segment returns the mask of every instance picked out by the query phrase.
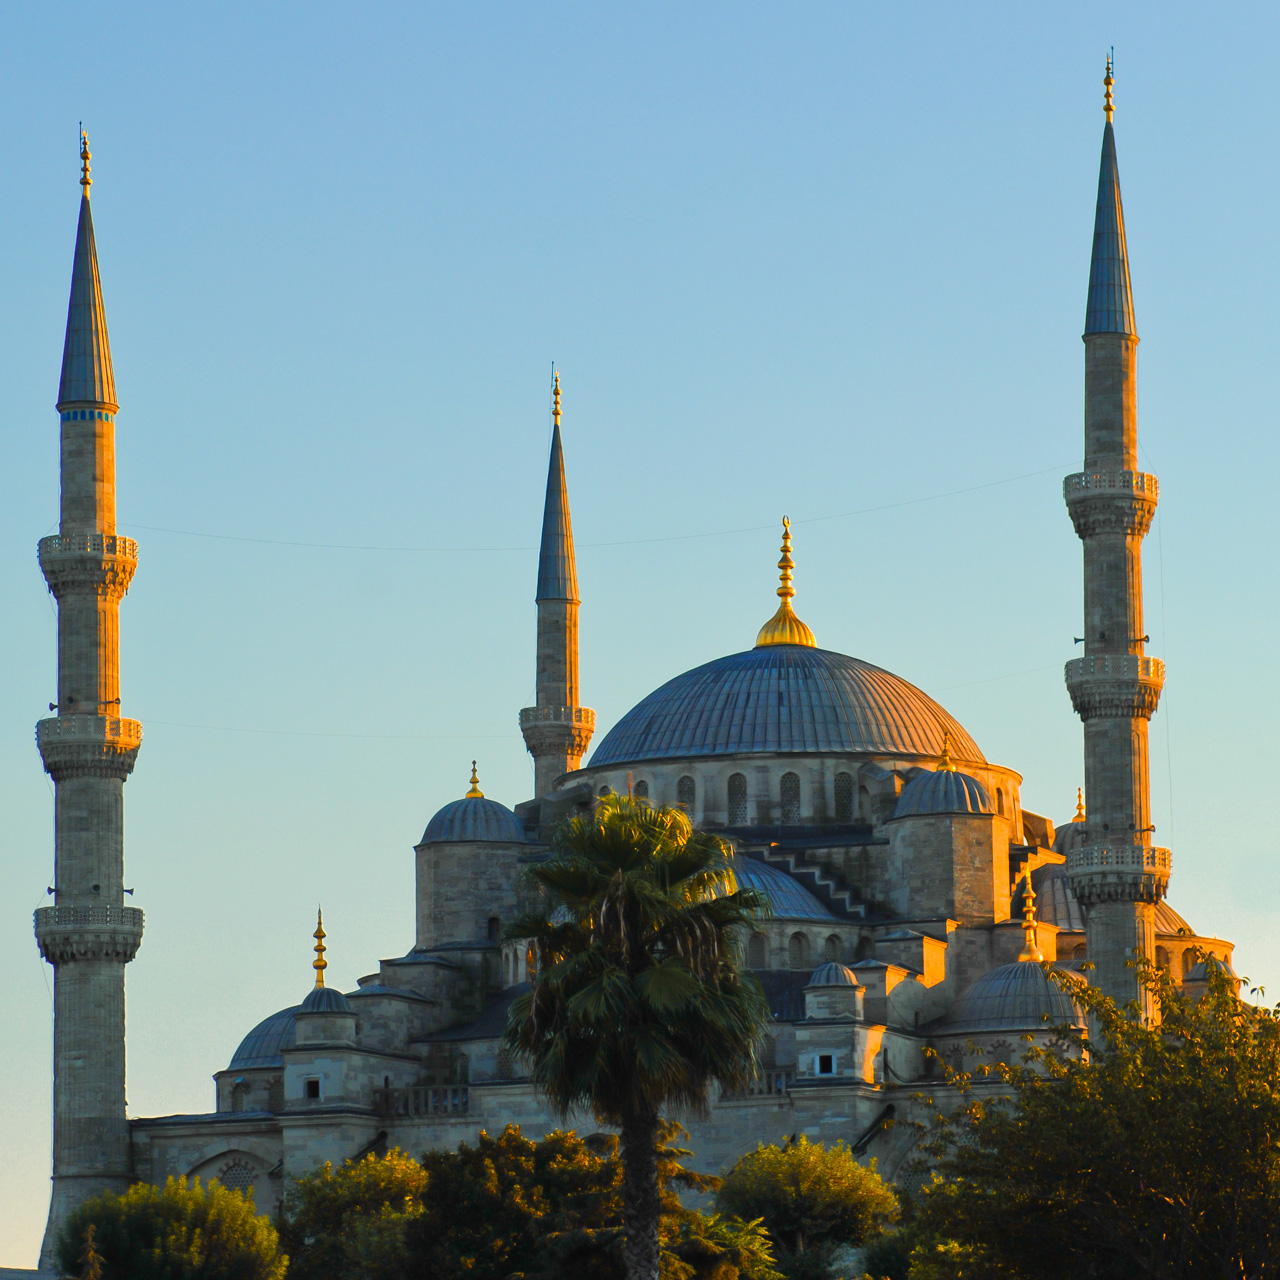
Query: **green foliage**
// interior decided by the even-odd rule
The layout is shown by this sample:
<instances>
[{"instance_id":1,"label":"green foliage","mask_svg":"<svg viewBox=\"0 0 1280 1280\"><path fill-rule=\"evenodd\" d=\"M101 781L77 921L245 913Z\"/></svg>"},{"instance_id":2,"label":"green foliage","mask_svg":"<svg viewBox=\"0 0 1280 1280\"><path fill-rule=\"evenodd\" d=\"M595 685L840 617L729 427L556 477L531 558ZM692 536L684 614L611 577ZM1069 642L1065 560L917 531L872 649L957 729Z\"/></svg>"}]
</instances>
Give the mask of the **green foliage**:
<instances>
[{"instance_id":1,"label":"green foliage","mask_svg":"<svg viewBox=\"0 0 1280 1280\"><path fill-rule=\"evenodd\" d=\"M1280 1013L1240 1002L1231 975L1213 968L1207 992L1197 1003L1185 1000L1162 971L1142 962L1139 975L1158 1012L1152 1026L1142 1024L1135 1004L1122 1011L1094 988L1069 988L1096 1028L1092 1040L1065 1031L1058 1045L1029 1048L1024 1066L995 1068L1003 1099L965 1075L950 1078L963 1091L964 1105L951 1115L939 1115L931 1147L941 1173L919 1196L911 1280L997 1276L1011 1280L1109 1280L1139 1276L1166 1279L1271 1276L1280 1266ZM1072 979L1052 971L1051 979L1066 986Z\"/></svg>"},{"instance_id":2,"label":"green foliage","mask_svg":"<svg viewBox=\"0 0 1280 1280\"><path fill-rule=\"evenodd\" d=\"M297 1180L285 1197L280 1226L282 1241L291 1259L289 1280L395 1280L406 1262L405 1233L408 1223L422 1212L422 1199L428 1180L422 1165L395 1148L381 1157L371 1154L359 1161L348 1161L336 1170L328 1163Z\"/></svg>"},{"instance_id":3,"label":"green foliage","mask_svg":"<svg viewBox=\"0 0 1280 1280\"><path fill-rule=\"evenodd\" d=\"M163 1188L138 1183L119 1196L108 1192L91 1200L69 1217L59 1243L58 1262L66 1275L87 1274L105 1280L282 1280L289 1261L280 1251L277 1233L267 1218L256 1215L251 1201L213 1181L207 1187L170 1178Z\"/></svg>"},{"instance_id":4,"label":"green foliage","mask_svg":"<svg viewBox=\"0 0 1280 1280\"><path fill-rule=\"evenodd\" d=\"M775 1269L772 1243L762 1221L743 1222L736 1218L688 1212L666 1238L662 1272L663 1280L783 1280L782 1274Z\"/></svg>"},{"instance_id":5,"label":"green foliage","mask_svg":"<svg viewBox=\"0 0 1280 1280\"><path fill-rule=\"evenodd\" d=\"M808 1141L802 1134L797 1141L781 1147L763 1144L734 1164L717 1194L718 1207L743 1219L762 1219L780 1250L780 1264L789 1276L826 1275L832 1250L841 1245L861 1245L897 1216L898 1204L895 1193L877 1174L874 1166L861 1166L842 1142L830 1147Z\"/></svg>"}]
</instances>

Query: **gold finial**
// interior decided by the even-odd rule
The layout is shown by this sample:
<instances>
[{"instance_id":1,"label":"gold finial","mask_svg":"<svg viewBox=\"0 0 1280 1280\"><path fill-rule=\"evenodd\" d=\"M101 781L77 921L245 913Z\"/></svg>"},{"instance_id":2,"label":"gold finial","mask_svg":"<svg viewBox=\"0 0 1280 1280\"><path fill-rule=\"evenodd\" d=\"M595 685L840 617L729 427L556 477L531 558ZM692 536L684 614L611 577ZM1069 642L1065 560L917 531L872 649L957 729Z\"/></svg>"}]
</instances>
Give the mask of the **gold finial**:
<instances>
[{"instance_id":1,"label":"gold finial","mask_svg":"<svg viewBox=\"0 0 1280 1280\"><path fill-rule=\"evenodd\" d=\"M484 793L480 790L478 776L476 766L477 761L473 760L470 782L470 789L466 794L464 798L484 798Z\"/></svg>"},{"instance_id":2,"label":"gold finial","mask_svg":"<svg viewBox=\"0 0 1280 1280\"><path fill-rule=\"evenodd\" d=\"M1113 75L1113 56L1108 56L1106 66L1106 73L1104 78L1105 96L1104 109L1108 124L1112 121L1114 107L1113 103L1112 86L1114 82Z\"/></svg>"},{"instance_id":3,"label":"gold finial","mask_svg":"<svg viewBox=\"0 0 1280 1280\"><path fill-rule=\"evenodd\" d=\"M816 640L810 628L795 615L790 602L795 593L792 583L792 573L794 562L791 556L791 539L789 519L784 515L781 555L778 565L780 572L780 584L776 593L782 600L775 614L757 633L756 647L785 644L816 647Z\"/></svg>"},{"instance_id":4,"label":"gold finial","mask_svg":"<svg viewBox=\"0 0 1280 1280\"><path fill-rule=\"evenodd\" d=\"M1083 799L1083 792L1082 788L1078 787L1077 792L1077 800L1076 813L1072 820L1073 823L1080 823L1086 821L1086 808Z\"/></svg>"},{"instance_id":5,"label":"gold finial","mask_svg":"<svg viewBox=\"0 0 1280 1280\"><path fill-rule=\"evenodd\" d=\"M951 746L950 734L948 729L944 729L942 748L939 759L937 770L955 772L957 767L952 760L950 752Z\"/></svg>"},{"instance_id":6,"label":"gold finial","mask_svg":"<svg viewBox=\"0 0 1280 1280\"><path fill-rule=\"evenodd\" d=\"M316 973L315 988L324 988L324 971L327 967L327 961L323 958L326 950L323 940L326 936L322 922L322 912L318 907L317 920L317 928L313 935L316 941L315 951L317 959L311 964Z\"/></svg>"},{"instance_id":7,"label":"gold finial","mask_svg":"<svg viewBox=\"0 0 1280 1280\"><path fill-rule=\"evenodd\" d=\"M553 416L554 424L557 428L560 424L561 412L560 404L561 400L560 377L558 370L554 370L554 401Z\"/></svg>"},{"instance_id":8,"label":"gold finial","mask_svg":"<svg viewBox=\"0 0 1280 1280\"><path fill-rule=\"evenodd\" d=\"M1028 869L1025 878L1025 891L1023 913L1024 946L1018 957L1018 961L1043 961L1044 957L1038 946L1036 917L1034 904L1036 896L1032 887L1031 873Z\"/></svg>"},{"instance_id":9,"label":"gold finial","mask_svg":"<svg viewBox=\"0 0 1280 1280\"><path fill-rule=\"evenodd\" d=\"M87 198L91 184L89 161L92 157L88 147L87 136L82 127L80 131L81 146L80 157L82 161L82 175L79 181Z\"/></svg>"}]
</instances>

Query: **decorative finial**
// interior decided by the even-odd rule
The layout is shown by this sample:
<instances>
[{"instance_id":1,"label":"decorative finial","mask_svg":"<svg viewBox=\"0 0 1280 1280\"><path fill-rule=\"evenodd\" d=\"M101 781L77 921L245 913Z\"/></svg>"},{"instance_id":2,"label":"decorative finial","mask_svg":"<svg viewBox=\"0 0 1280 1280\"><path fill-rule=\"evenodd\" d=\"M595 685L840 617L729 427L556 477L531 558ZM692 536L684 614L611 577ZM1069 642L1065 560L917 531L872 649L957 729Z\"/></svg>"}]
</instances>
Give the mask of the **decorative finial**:
<instances>
[{"instance_id":1,"label":"decorative finial","mask_svg":"<svg viewBox=\"0 0 1280 1280\"><path fill-rule=\"evenodd\" d=\"M315 984L316 988L324 988L324 971L327 967L327 961L323 958L326 950L323 940L326 936L322 922L322 912L318 907L317 920L317 928L313 935L316 941L315 951L317 959L311 964L316 973L316 979Z\"/></svg>"},{"instance_id":2,"label":"decorative finial","mask_svg":"<svg viewBox=\"0 0 1280 1280\"><path fill-rule=\"evenodd\" d=\"M1114 82L1113 75L1113 53L1107 57L1106 72L1104 79L1105 93L1104 109L1106 116L1107 122L1111 123L1114 109L1113 104L1112 86Z\"/></svg>"},{"instance_id":3,"label":"decorative finial","mask_svg":"<svg viewBox=\"0 0 1280 1280\"><path fill-rule=\"evenodd\" d=\"M80 181L85 197L89 197L89 188L92 184L89 161L92 157L88 147L87 135L81 126L80 134L81 146L80 157L82 161L82 174Z\"/></svg>"},{"instance_id":4,"label":"decorative finial","mask_svg":"<svg viewBox=\"0 0 1280 1280\"><path fill-rule=\"evenodd\" d=\"M1025 890L1023 912L1024 947L1018 957L1018 961L1030 961L1041 962L1044 958L1038 946L1036 917L1034 904L1036 896L1032 887L1031 873L1028 869L1025 878Z\"/></svg>"},{"instance_id":5,"label":"decorative finial","mask_svg":"<svg viewBox=\"0 0 1280 1280\"><path fill-rule=\"evenodd\" d=\"M477 762L473 759L470 783L470 789L466 794L464 798L484 798L484 793L480 790L478 776L476 766Z\"/></svg>"},{"instance_id":6,"label":"decorative finial","mask_svg":"<svg viewBox=\"0 0 1280 1280\"><path fill-rule=\"evenodd\" d=\"M943 735L942 749L939 758L937 770L955 772L957 767L952 760L950 752L951 746L951 740L949 730L944 728Z\"/></svg>"},{"instance_id":7,"label":"decorative finial","mask_svg":"<svg viewBox=\"0 0 1280 1280\"><path fill-rule=\"evenodd\" d=\"M557 428L560 424L561 412L560 401L561 401L560 378L558 370L554 370L554 401L553 416L554 424Z\"/></svg>"},{"instance_id":8,"label":"decorative finial","mask_svg":"<svg viewBox=\"0 0 1280 1280\"><path fill-rule=\"evenodd\" d=\"M775 593L781 598L781 603L775 614L760 630L757 636L756 647L781 644L789 644L816 647L816 641L811 630L795 615L790 602L796 593L792 584L792 571L795 565L791 555L791 537L788 517L784 516L780 559L777 565L780 571L780 585Z\"/></svg>"},{"instance_id":9,"label":"decorative finial","mask_svg":"<svg viewBox=\"0 0 1280 1280\"><path fill-rule=\"evenodd\" d=\"M1078 787L1077 792L1077 800L1076 813L1072 820L1073 823L1080 823L1086 821L1086 808L1083 799L1083 792L1082 788Z\"/></svg>"}]
</instances>

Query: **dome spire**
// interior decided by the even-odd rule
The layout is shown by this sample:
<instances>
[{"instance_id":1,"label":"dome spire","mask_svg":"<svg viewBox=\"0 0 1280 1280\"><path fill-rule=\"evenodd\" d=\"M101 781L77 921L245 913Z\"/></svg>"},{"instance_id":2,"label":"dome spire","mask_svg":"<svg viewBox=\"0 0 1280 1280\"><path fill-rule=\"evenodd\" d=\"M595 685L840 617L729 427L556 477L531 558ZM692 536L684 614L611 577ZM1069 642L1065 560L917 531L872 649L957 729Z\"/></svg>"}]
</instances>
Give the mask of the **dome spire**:
<instances>
[{"instance_id":1,"label":"dome spire","mask_svg":"<svg viewBox=\"0 0 1280 1280\"><path fill-rule=\"evenodd\" d=\"M1018 957L1019 961L1043 962L1044 957L1038 945L1036 916L1034 906L1036 895L1033 889L1030 869L1025 875L1025 891L1023 909L1024 946Z\"/></svg>"},{"instance_id":2,"label":"dome spire","mask_svg":"<svg viewBox=\"0 0 1280 1280\"><path fill-rule=\"evenodd\" d=\"M1082 787L1077 787L1077 802L1075 815L1072 819L1072 823L1083 823L1086 819L1086 808L1083 799L1083 791Z\"/></svg>"},{"instance_id":3,"label":"dome spire","mask_svg":"<svg viewBox=\"0 0 1280 1280\"><path fill-rule=\"evenodd\" d=\"M89 197L89 189L92 184L89 161L91 156L88 146L86 133L81 125L80 133L81 143L80 157L82 161L82 173L80 181L85 199Z\"/></svg>"},{"instance_id":4,"label":"dome spire","mask_svg":"<svg viewBox=\"0 0 1280 1280\"><path fill-rule=\"evenodd\" d=\"M781 555L778 565L780 571L780 585L775 593L781 598L781 603L772 618L762 626L758 633L755 647L775 645L800 645L816 648L816 640L811 629L796 616L790 603L796 592L792 584L792 573L794 562L791 556L791 537L788 517L784 516Z\"/></svg>"},{"instance_id":5,"label":"dome spire","mask_svg":"<svg viewBox=\"0 0 1280 1280\"><path fill-rule=\"evenodd\" d=\"M322 910L318 908L316 930L312 936L317 941L314 949L317 959L311 963L316 973L315 988L324 988L324 972L327 967L327 961L323 958L326 950L323 939L327 936L323 928L322 917Z\"/></svg>"},{"instance_id":6,"label":"dome spire","mask_svg":"<svg viewBox=\"0 0 1280 1280\"><path fill-rule=\"evenodd\" d=\"M464 798L469 799L484 798L484 794L479 787L479 782L476 765L478 763L473 759L470 782L470 788Z\"/></svg>"},{"instance_id":7,"label":"dome spire","mask_svg":"<svg viewBox=\"0 0 1280 1280\"><path fill-rule=\"evenodd\" d=\"M1114 82L1113 75L1113 49L1111 55L1107 56L1106 71L1104 79L1105 92L1104 101L1104 110L1108 124L1112 122L1114 108L1113 103L1112 87Z\"/></svg>"},{"instance_id":8,"label":"dome spire","mask_svg":"<svg viewBox=\"0 0 1280 1280\"><path fill-rule=\"evenodd\" d=\"M951 738L949 730L944 728L942 748L937 769L939 771L956 772L956 767L951 757Z\"/></svg>"}]
</instances>

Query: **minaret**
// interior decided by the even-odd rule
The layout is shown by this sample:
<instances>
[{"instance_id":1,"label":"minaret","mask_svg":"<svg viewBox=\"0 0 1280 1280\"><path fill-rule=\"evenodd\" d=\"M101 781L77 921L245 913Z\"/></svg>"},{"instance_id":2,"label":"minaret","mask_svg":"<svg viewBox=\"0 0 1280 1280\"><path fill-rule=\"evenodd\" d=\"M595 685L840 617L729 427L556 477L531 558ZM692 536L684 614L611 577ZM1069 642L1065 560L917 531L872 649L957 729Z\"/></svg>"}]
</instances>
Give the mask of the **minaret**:
<instances>
[{"instance_id":1,"label":"minaret","mask_svg":"<svg viewBox=\"0 0 1280 1280\"><path fill-rule=\"evenodd\" d=\"M1151 845L1147 723L1157 707L1164 679L1163 662L1145 655L1140 547L1154 515L1158 493L1157 478L1138 469L1136 405L1136 335L1112 118L1112 66L1108 59L1103 139L1085 330L1085 470L1065 478L1063 495L1084 551L1084 656L1066 664L1066 684L1084 727L1085 791L1090 800L1082 838L1071 843L1066 867L1071 884L1085 911L1088 958L1095 965L1094 984L1121 1004L1141 997L1136 973L1128 964L1135 952L1154 957L1154 909L1166 892L1171 853Z\"/></svg>"},{"instance_id":2,"label":"minaret","mask_svg":"<svg viewBox=\"0 0 1280 1280\"><path fill-rule=\"evenodd\" d=\"M133 768L142 737L139 722L120 718L118 608L136 567L136 542L116 534L114 428L117 405L92 224L87 138L82 134L82 192L59 393L61 502L60 532L39 542L39 564L58 605L58 686L56 716L37 723L37 744L55 789L55 904L35 911L35 933L43 957L54 966L54 1052L53 1191L41 1260L48 1267L66 1216L92 1195L129 1185L131 1169L125 1086L125 964L134 958L143 933L143 911L124 905L123 785Z\"/></svg>"},{"instance_id":3,"label":"minaret","mask_svg":"<svg viewBox=\"0 0 1280 1280\"><path fill-rule=\"evenodd\" d=\"M564 469L560 425L560 384L558 371L554 375L553 432L540 549L537 590L537 653L536 706L521 710L520 723L526 746L535 759L535 797L548 795L558 777L579 767L595 726L595 711L579 705L578 648L578 592L572 530Z\"/></svg>"}]
</instances>

